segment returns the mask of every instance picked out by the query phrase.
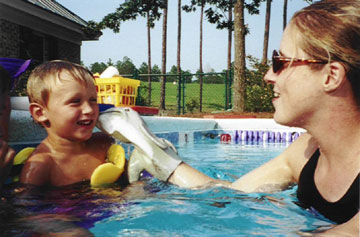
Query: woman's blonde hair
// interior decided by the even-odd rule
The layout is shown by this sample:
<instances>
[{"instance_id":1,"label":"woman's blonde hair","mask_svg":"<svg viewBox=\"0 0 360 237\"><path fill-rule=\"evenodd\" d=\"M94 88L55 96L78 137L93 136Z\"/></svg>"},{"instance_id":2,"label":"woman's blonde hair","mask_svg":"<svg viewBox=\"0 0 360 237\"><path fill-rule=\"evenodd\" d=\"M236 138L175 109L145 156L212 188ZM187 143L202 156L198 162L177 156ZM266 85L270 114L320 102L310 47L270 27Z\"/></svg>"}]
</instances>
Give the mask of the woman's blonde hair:
<instances>
[{"instance_id":1,"label":"woman's blonde hair","mask_svg":"<svg viewBox=\"0 0 360 237\"><path fill-rule=\"evenodd\" d=\"M29 77L27 84L27 91L30 103L37 103L46 106L48 102L52 87L55 86L57 82L61 82L63 80L61 77L62 72L66 72L70 74L73 79L85 85L89 83L94 83L94 81L91 72L83 66L73 63L65 61L59 60L52 61L46 62L36 67L32 72Z\"/></svg>"},{"instance_id":2,"label":"woman's blonde hair","mask_svg":"<svg viewBox=\"0 0 360 237\"><path fill-rule=\"evenodd\" d=\"M295 13L290 23L300 33L297 39L297 45L307 54L312 58L327 61L337 61L342 63L346 70L348 79L352 85L353 91L359 105L360 105L360 16L360 0L324 0L315 3ZM319 67L319 65L312 65L313 68Z\"/></svg>"}]
</instances>

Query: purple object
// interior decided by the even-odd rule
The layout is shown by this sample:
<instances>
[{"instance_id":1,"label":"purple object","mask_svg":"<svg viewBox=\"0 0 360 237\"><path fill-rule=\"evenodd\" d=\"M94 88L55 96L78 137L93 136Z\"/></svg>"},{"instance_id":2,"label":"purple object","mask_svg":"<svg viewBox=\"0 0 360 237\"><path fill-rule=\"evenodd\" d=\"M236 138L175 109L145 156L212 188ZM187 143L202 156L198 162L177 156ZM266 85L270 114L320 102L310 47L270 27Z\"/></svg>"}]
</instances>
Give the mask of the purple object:
<instances>
[{"instance_id":1,"label":"purple object","mask_svg":"<svg viewBox=\"0 0 360 237\"><path fill-rule=\"evenodd\" d=\"M9 74L11 78L15 78L19 77L22 73L26 71L31 62L31 59L26 60L13 58L0 58L0 64Z\"/></svg>"},{"instance_id":2,"label":"purple object","mask_svg":"<svg viewBox=\"0 0 360 237\"><path fill-rule=\"evenodd\" d=\"M282 136L281 138L282 142L286 142L286 132L284 132L283 131Z\"/></svg>"},{"instance_id":3,"label":"purple object","mask_svg":"<svg viewBox=\"0 0 360 237\"><path fill-rule=\"evenodd\" d=\"M259 134L259 137L258 139L261 143L263 141L264 133L264 131L259 131L258 136Z\"/></svg>"},{"instance_id":4,"label":"purple object","mask_svg":"<svg viewBox=\"0 0 360 237\"><path fill-rule=\"evenodd\" d=\"M254 136L253 131L248 131L248 141L253 141Z\"/></svg>"},{"instance_id":5,"label":"purple object","mask_svg":"<svg viewBox=\"0 0 360 237\"><path fill-rule=\"evenodd\" d=\"M293 133L289 132L287 137L287 141L290 142L292 142L292 134Z\"/></svg>"},{"instance_id":6,"label":"purple object","mask_svg":"<svg viewBox=\"0 0 360 237\"><path fill-rule=\"evenodd\" d=\"M253 134L254 136L253 140L257 142L259 137L259 132L258 131L254 131Z\"/></svg>"},{"instance_id":7,"label":"purple object","mask_svg":"<svg viewBox=\"0 0 360 237\"><path fill-rule=\"evenodd\" d=\"M272 132L271 130L270 134L270 138L268 139L272 142L275 142L275 132Z\"/></svg>"},{"instance_id":8,"label":"purple object","mask_svg":"<svg viewBox=\"0 0 360 237\"><path fill-rule=\"evenodd\" d=\"M240 129L239 134L238 140L239 142L243 140L242 138L243 130L242 132Z\"/></svg>"},{"instance_id":9,"label":"purple object","mask_svg":"<svg viewBox=\"0 0 360 237\"><path fill-rule=\"evenodd\" d=\"M238 143L239 139L239 134L237 130L235 132L234 142L237 143Z\"/></svg>"},{"instance_id":10,"label":"purple object","mask_svg":"<svg viewBox=\"0 0 360 237\"><path fill-rule=\"evenodd\" d=\"M293 136L293 141L294 141L299 137L299 133L297 132L295 132Z\"/></svg>"}]
</instances>

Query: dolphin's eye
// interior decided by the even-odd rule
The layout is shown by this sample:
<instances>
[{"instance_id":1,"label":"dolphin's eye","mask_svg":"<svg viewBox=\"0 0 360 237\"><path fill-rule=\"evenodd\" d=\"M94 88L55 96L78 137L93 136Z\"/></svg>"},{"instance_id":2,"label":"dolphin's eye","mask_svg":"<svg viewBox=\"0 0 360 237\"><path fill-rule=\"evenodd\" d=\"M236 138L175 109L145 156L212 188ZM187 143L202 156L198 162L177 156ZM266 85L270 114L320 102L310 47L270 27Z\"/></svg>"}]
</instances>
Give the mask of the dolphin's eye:
<instances>
[{"instance_id":1,"label":"dolphin's eye","mask_svg":"<svg viewBox=\"0 0 360 237\"><path fill-rule=\"evenodd\" d=\"M127 108L123 109L127 112L129 112L131 110Z\"/></svg>"}]
</instances>

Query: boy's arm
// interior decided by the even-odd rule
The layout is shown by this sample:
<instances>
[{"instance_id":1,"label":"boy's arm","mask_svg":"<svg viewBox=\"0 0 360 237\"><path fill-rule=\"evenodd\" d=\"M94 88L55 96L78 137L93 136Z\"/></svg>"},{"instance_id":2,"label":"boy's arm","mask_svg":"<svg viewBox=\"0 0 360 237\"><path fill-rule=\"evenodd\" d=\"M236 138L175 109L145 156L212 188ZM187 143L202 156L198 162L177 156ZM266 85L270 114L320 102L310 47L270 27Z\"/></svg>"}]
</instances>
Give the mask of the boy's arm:
<instances>
[{"instance_id":1,"label":"boy's arm","mask_svg":"<svg viewBox=\"0 0 360 237\"><path fill-rule=\"evenodd\" d=\"M50 183L50 175L51 171L52 161L51 157L42 155L34 155L26 162L22 170L20 178L20 182L26 184L37 185L39 186L44 185Z\"/></svg>"}]
</instances>

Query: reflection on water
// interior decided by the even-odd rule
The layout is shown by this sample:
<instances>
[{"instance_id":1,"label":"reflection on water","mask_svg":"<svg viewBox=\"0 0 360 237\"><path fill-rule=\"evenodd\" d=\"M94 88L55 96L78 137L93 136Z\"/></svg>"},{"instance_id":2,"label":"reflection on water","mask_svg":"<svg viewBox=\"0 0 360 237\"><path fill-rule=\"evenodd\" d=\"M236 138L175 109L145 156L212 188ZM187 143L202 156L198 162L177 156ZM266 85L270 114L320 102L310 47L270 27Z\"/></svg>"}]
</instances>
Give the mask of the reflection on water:
<instances>
[{"instance_id":1,"label":"reflection on water","mask_svg":"<svg viewBox=\"0 0 360 237\"><path fill-rule=\"evenodd\" d=\"M30 235L36 233L56 233L61 232L88 233L88 229L92 227L98 221L108 217L121 210L126 209L126 206L132 205L131 198L144 198L152 192L146 190L142 184L137 185L125 188L117 184L107 188L98 189L94 189L90 187L88 182L57 188L47 188L27 187L16 184L7 185L2 195L2 199L0 205L0 214L1 218L0 229L2 233L19 236ZM127 199L130 195L131 199Z\"/></svg>"},{"instance_id":2,"label":"reflection on water","mask_svg":"<svg viewBox=\"0 0 360 237\"><path fill-rule=\"evenodd\" d=\"M260 193L246 194L237 191L217 187L201 190L188 190L164 183L151 178L146 179L126 187L119 184L115 184L106 188L91 188L88 183L81 183L61 188L46 188L24 187L17 184L11 184L6 186L0 202L0 228L2 236L29 236L53 233L78 236L116 236L129 235L133 236L176 235L184 236L213 235L219 236L224 235L296 236L301 231L309 231L328 226L329 222L310 214L296 205L296 186L290 187L285 191L269 194ZM283 144L266 145L262 144L220 144L218 139L210 138L193 143L185 143L177 148L181 157L188 163L211 177L224 179L232 181L280 153L287 146Z\"/></svg>"}]
</instances>

